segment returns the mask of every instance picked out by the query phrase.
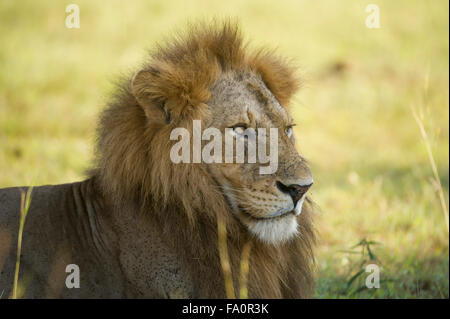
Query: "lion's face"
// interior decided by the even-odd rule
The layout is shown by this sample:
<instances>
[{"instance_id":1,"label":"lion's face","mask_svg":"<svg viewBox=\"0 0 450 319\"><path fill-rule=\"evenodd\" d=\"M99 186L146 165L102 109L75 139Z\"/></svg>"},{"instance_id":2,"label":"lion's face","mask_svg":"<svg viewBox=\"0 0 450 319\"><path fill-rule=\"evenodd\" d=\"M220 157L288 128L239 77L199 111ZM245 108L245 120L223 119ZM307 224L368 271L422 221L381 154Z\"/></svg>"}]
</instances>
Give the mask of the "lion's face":
<instances>
[{"instance_id":1,"label":"lion's face","mask_svg":"<svg viewBox=\"0 0 450 319\"><path fill-rule=\"evenodd\" d=\"M219 184L235 215L249 230L261 240L267 243L278 243L291 239L297 232L297 217L301 212L306 192L313 182L311 173L303 158L299 155L295 148L293 128L294 123L290 115L281 105L259 77L251 73L230 72L221 75L211 91L211 98L208 103L211 116L206 126L218 128L224 133L226 128L232 128L231 133L234 139L247 138L242 133L247 128L264 128L269 132L270 128L278 128L278 160L277 169L271 174L260 174L260 167L269 165L262 164L257 156L256 163L234 163L209 164L205 166ZM246 145L245 152L249 151Z\"/></svg>"},{"instance_id":2,"label":"lion's face","mask_svg":"<svg viewBox=\"0 0 450 319\"><path fill-rule=\"evenodd\" d=\"M291 116L281 104L288 103L300 85L294 70L288 62L269 51L262 49L248 52L236 28L226 24L222 28L193 33L184 40L176 41L166 48L161 48L146 67L136 73L131 82L131 92L147 116L144 124L142 114L135 121L146 126L145 133L135 137L136 141L143 136L151 138L151 169L147 169L142 162L142 171L152 173L145 180L144 192L148 192L162 204L175 197L180 199L189 217L195 209L211 216L215 207L204 208L204 204L215 205L222 211L222 200L214 189L217 184L233 211L236 218L261 240L268 243L279 243L294 237L297 231L297 221L306 219L297 217L301 212L306 192L313 182L310 171L305 162L295 149ZM198 140L195 127L200 119L202 129L211 128L210 132L220 130L226 149L227 134L231 134L233 141L252 140L244 133L248 127L257 130L254 136L257 140L261 135L257 129L266 129L269 141L272 135L271 130L275 128L278 134L276 141L277 164L270 174L261 174L260 168L269 166L267 162L261 161L259 140L257 161L249 161L250 148L233 154L235 160L227 161L227 151L221 153L222 161L198 161ZM175 149L185 150L187 161L172 160L174 166L166 159L161 159L162 155L174 154L171 141L167 141L175 129L182 136L191 136L194 143L192 150L193 162L203 166L201 170L191 165L189 147ZM194 182L188 178L200 172L209 172L198 182L198 190L190 189ZM248 159L243 163L235 159L243 154ZM136 163L125 162L126 171ZM272 154L271 142L267 145L270 151L265 154ZM201 135L203 146L209 146ZM123 161L119 156L118 160L121 165ZM144 143L144 149L149 147Z\"/></svg>"}]
</instances>

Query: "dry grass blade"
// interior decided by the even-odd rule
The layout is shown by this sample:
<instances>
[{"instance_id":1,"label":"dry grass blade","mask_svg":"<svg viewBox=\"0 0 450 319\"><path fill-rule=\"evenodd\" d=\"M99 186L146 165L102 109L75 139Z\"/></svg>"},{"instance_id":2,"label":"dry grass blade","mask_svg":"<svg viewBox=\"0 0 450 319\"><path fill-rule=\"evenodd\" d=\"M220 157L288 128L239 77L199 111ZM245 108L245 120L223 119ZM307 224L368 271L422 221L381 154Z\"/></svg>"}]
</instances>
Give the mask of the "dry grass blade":
<instances>
[{"instance_id":1,"label":"dry grass blade","mask_svg":"<svg viewBox=\"0 0 450 319\"><path fill-rule=\"evenodd\" d=\"M222 270L224 275L226 295L228 299L235 299L234 287L232 278L231 269L228 252L227 241L227 234L226 225L222 218L218 216L217 218L218 228L218 237L219 253Z\"/></svg>"},{"instance_id":2,"label":"dry grass blade","mask_svg":"<svg viewBox=\"0 0 450 319\"><path fill-rule=\"evenodd\" d=\"M18 235L17 252L16 263L14 279L13 294L12 298L17 300L18 286L18 281L20 266L20 261L22 241L22 237L25 221L31 201L31 197L32 187L29 187L26 193L26 195L22 190L21 195L20 218L19 231Z\"/></svg>"},{"instance_id":3,"label":"dry grass blade","mask_svg":"<svg viewBox=\"0 0 450 319\"><path fill-rule=\"evenodd\" d=\"M248 297L248 281L249 265L250 251L251 253L252 244L251 242L247 242L244 246L242 252L240 268L240 299L247 299Z\"/></svg>"},{"instance_id":4,"label":"dry grass blade","mask_svg":"<svg viewBox=\"0 0 450 319\"><path fill-rule=\"evenodd\" d=\"M441 205L444 218L446 223L447 231L449 231L449 218L448 211L445 199L445 196L440 180L436 163L435 162L428 136L428 135L423 124L423 122L413 107L411 109L415 120L420 130L421 135L424 141L428 156L432 169L434 177L435 182L437 186Z\"/></svg>"}]
</instances>

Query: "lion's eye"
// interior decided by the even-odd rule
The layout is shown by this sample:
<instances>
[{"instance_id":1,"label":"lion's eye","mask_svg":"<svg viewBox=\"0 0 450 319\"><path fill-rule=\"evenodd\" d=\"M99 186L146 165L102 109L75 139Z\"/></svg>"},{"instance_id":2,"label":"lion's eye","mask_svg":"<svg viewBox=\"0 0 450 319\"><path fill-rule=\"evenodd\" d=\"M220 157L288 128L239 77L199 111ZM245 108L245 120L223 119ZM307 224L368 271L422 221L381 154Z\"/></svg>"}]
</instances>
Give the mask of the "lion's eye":
<instances>
[{"instance_id":1,"label":"lion's eye","mask_svg":"<svg viewBox=\"0 0 450 319\"><path fill-rule=\"evenodd\" d=\"M243 135L245 131L247 128L248 127L244 124L238 124L233 126L232 125L233 132L237 135Z\"/></svg>"},{"instance_id":2,"label":"lion's eye","mask_svg":"<svg viewBox=\"0 0 450 319\"><path fill-rule=\"evenodd\" d=\"M286 135L290 138L291 138L293 134L293 130L292 126L290 126L286 128L285 131Z\"/></svg>"}]
</instances>

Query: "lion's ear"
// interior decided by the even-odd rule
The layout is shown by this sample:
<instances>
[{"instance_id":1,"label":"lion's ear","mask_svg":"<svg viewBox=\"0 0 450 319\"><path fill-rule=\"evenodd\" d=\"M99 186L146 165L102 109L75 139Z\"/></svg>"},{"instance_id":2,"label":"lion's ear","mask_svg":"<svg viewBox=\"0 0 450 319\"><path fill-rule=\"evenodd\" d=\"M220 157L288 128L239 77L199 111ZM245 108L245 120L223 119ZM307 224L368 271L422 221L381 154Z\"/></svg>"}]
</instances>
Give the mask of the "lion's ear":
<instances>
[{"instance_id":1,"label":"lion's ear","mask_svg":"<svg viewBox=\"0 0 450 319\"><path fill-rule=\"evenodd\" d=\"M256 52L251 60L251 68L260 74L267 87L274 95L282 106L288 104L292 97L301 86L300 80L297 75L295 67L292 66L290 62L278 56L272 51L261 50Z\"/></svg>"},{"instance_id":2,"label":"lion's ear","mask_svg":"<svg viewBox=\"0 0 450 319\"><path fill-rule=\"evenodd\" d=\"M156 89L152 86L157 80L159 73L156 69L148 68L136 72L131 81L131 91L134 96L143 109L147 117L153 119L159 119L164 121L169 124L170 121L170 116L166 111L164 107L165 102L162 96L158 95Z\"/></svg>"},{"instance_id":3,"label":"lion's ear","mask_svg":"<svg viewBox=\"0 0 450 319\"><path fill-rule=\"evenodd\" d=\"M131 91L139 103L145 110L147 117L154 117L153 113L157 105L159 108L159 112L172 121L176 121L185 118L199 118L205 111L205 106L210 97L209 87L215 82L220 70L217 64L212 63L206 67L198 61L184 60L180 57L181 61L172 61L169 59L153 60L151 65L136 73L133 78L131 84Z\"/></svg>"},{"instance_id":4,"label":"lion's ear","mask_svg":"<svg viewBox=\"0 0 450 319\"><path fill-rule=\"evenodd\" d=\"M151 70L140 70L134 75L131 81L131 89L132 93L138 100L138 102L147 102L147 98L150 98L150 86L156 75L156 73Z\"/></svg>"}]
</instances>

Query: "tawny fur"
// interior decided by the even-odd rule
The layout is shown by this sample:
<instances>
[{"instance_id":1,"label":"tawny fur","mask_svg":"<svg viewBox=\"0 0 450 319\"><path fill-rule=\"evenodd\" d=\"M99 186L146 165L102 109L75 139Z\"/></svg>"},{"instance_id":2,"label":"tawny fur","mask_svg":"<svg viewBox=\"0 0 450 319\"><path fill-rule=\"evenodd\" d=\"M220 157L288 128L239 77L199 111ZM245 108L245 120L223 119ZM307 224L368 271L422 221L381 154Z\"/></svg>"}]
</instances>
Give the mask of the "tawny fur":
<instances>
[{"instance_id":1,"label":"tawny fur","mask_svg":"<svg viewBox=\"0 0 450 319\"><path fill-rule=\"evenodd\" d=\"M217 215L226 221L228 233L228 245L235 287L238 287L239 265L242 246L249 241L254 241L250 258L249 297L286 298L300 298L310 296L313 288L313 247L315 240L312 222L311 204L308 200L298 220L300 235L286 243L275 246L266 245L251 236L241 223L234 218L226 199L215 181L201 164L173 164L169 158L170 150L169 136L172 129L178 127L190 127L193 119L203 118L208 115L208 101L211 96L210 88L222 73L232 70L243 70L257 73L280 103L286 107L299 86L294 70L286 60L267 50L251 50L243 41L238 28L232 23L192 26L185 34L172 39L152 53L142 72L137 73L131 82L128 78L119 85L118 93L108 109L102 115L98 132L97 166L91 173L99 181L103 193L117 205L124 202L136 202L146 222L159 224L163 238L179 255L192 277L198 296L209 297L225 297L225 292L217 245Z\"/></svg>"}]
</instances>

